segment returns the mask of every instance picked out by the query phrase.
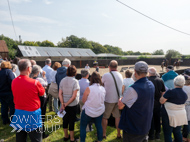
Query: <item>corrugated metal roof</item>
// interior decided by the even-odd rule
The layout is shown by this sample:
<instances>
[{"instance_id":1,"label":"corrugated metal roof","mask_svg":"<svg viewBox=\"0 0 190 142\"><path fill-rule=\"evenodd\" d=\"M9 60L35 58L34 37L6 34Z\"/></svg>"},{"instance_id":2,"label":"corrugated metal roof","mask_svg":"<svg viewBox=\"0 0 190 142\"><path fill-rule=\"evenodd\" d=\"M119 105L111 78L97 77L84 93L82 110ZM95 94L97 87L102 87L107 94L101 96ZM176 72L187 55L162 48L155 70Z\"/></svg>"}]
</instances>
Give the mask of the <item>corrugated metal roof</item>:
<instances>
[{"instance_id":1,"label":"corrugated metal roof","mask_svg":"<svg viewBox=\"0 0 190 142\"><path fill-rule=\"evenodd\" d=\"M99 57L122 57L120 56L115 54L109 53L101 53L96 55Z\"/></svg>"},{"instance_id":2,"label":"corrugated metal roof","mask_svg":"<svg viewBox=\"0 0 190 142\"><path fill-rule=\"evenodd\" d=\"M23 46L19 45L18 47L24 57L40 56L47 57L57 57L61 56L68 57L96 57L96 54L90 49L73 48L65 48L49 47L45 47L29 46Z\"/></svg>"},{"instance_id":3,"label":"corrugated metal roof","mask_svg":"<svg viewBox=\"0 0 190 142\"><path fill-rule=\"evenodd\" d=\"M121 57L132 58L137 58L141 56L144 56L152 58L165 58L165 55L125 55Z\"/></svg>"},{"instance_id":4,"label":"corrugated metal roof","mask_svg":"<svg viewBox=\"0 0 190 142\"><path fill-rule=\"evenodd\" d=\"M4 40L0 40L0 52L9 52L8 49L8 48L5 41Z\"/></svg>"}]
</instances>

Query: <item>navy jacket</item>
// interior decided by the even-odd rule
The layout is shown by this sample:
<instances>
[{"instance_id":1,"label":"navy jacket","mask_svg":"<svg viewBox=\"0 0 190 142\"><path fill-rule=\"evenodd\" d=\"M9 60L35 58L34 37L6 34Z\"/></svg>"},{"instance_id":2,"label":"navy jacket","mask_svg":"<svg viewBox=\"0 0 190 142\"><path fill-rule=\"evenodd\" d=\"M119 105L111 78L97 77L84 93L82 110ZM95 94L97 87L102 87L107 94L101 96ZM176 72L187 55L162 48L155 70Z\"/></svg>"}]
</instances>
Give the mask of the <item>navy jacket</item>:
<instances>
[{"instance_id":1,"label":"navy jacket","mask_svg":"<svg viewBox=\"0 0 190 142\"><path fill-rule=\"evenodd\" d=\"M67 75L66 76L67 71L67 67L63 66L57 69L57 73L55 77L56 82L58 86L58 91L59 89L59 85L62 79L66 77Z\"/></svg>"},{"instance_id":2,"label":"navy jacket","mask_svg":"<svg viewBox=\"0 0 190 142\"><path fill-rule=\"evenodd\" d=\"M151 125L152 118L153 114L154 98L155 88L152 82L150 81L145 77L138 80L131 86L137 93L138 97L136 101L130 108L126 106L124 108L122 112L121 119L120 118L119 128L122 129L128 133L138 135L144 135L148 133L150 129Z\"/></svg>"},{"instance_id":3,"label":"navy jacket","mask_svg":"<svg viewBox=\"0 0 190 142\"><path fill-rule=\"evenodd\" d=\"M12 81L15 77L13 73L10 69L1 69L0 72L0 95L3 95L12 94L11 86L12 82Z\"/></svg>"}]
</instances>

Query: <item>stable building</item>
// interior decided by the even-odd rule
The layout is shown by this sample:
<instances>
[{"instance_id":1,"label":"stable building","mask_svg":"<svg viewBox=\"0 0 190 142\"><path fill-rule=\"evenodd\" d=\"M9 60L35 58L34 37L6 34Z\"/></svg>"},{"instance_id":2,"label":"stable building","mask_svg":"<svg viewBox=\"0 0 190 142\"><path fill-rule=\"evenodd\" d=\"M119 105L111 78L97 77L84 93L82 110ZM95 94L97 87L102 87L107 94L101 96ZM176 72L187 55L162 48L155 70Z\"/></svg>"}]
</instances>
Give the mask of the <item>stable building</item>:
<instances>
[{"instance_id":1,"label":"stable building","mask_svg":"<svg viewBox=\"0 0 190 142\"><path fill-rule=\"evenodd\" d=\"M77 67L83 67L87 64L91 65L93 62L91 61L97 60L97 56L91 49L77 48L65 48L51 47L47 47L29 46L23 46L19 45L18 47L18 51L17 56L21 58L27 58L31 60L36 60L39 65L43 64L42 66L44 65L44 61L48 58L50 58L53 62L58 61L56 62L61 62L66 58L70 59L73 62L71 63Z\"/></svg>"},{"instance_id":2,"label":"stable building","mask_svg":"<svg viewBox=\"0 0 190 142\"><path fill-rule=\"evenodd\" d=\"M1 55L3 59L8 58L9 57L8 53L9 53L7 45L5 41L4 40L0 40L0 57Z\"/></svg>"}]
</instances>

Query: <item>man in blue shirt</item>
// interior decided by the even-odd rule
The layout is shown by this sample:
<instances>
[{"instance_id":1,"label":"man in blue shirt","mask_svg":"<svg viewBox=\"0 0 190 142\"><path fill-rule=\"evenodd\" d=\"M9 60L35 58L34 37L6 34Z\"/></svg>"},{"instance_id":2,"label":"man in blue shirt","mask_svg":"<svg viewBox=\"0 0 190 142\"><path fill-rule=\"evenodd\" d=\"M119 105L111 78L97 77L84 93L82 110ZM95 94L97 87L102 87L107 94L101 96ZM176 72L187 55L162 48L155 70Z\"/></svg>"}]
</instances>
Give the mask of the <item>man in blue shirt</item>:
<instances>
[{"instance_id":1,"label":"man in blue shirt","mask_svg":"<svg viewBox=\"0 0 190 142\"><path fill-rule=\"evenodd\" d=\"M48 84L46 91L46 94L48 95L49 104L49 111L53 111L52 105L53 99L51 95L49 95L48 94L49 86L50 86L51 82L51 76L50 76L52 71L54 70L51 68L51 59L47 58L49 59L46 59L45 63L46 65L41 69L46 72L46 77Z\"/></svg>"},{"instance_id":2,"label":"man in blue shirt","mask_svg":"<svg viewBox=\"0 0 190 142\"><path fill-rule=\"evenodd\" d=\"M147 63L143 61L140 61L135 64L134 75L137 80L134 84L129 87L123 94L123 98L119 99L118 105L119 109L123 109L119 124L119 128L123 130L123 141L126 142L142 142L146 137L149 131L151 126L151 122L153 114L154 98L155 87L154 86L152 82L148 80L146 76L148 71L148 67Z\"/></svg>"}]
</instances>

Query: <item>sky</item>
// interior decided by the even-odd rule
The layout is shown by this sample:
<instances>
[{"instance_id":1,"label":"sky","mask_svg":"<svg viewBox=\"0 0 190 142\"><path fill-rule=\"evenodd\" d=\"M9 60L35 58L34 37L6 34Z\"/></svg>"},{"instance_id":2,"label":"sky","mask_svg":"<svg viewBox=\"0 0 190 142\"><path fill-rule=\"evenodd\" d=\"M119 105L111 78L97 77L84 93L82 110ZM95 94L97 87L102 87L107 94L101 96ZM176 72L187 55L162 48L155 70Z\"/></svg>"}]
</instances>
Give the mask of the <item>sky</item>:
<instances>
[{"instance_id":1,"label":"sky","mask_svg":"<svg viewBox=\"0 0 190 142\"><path fill-rule=\"evenodd\" d=\"M10 5L15 28L17 37L15 35L12 24L7 0L0 0L0 33L13 39L17 39L20 34L23 41L39 41L48 40L56 44L63 38L66 38L67 36L74 35L80 38L84 37L88 40L97 42L103 45L107 44L119 47L124 51L133 50L131 51L149 52L151 53L156 50L163 49L165 52L170 49L176 50L183 54L190 54L190 35L186 35L172 30L149 19L141 15L121 4L116 0L9 0ZM150 17L171 27L190 34L190 0L123 0L119 0L122 2Z\"/></svg>"}]
</instances>

